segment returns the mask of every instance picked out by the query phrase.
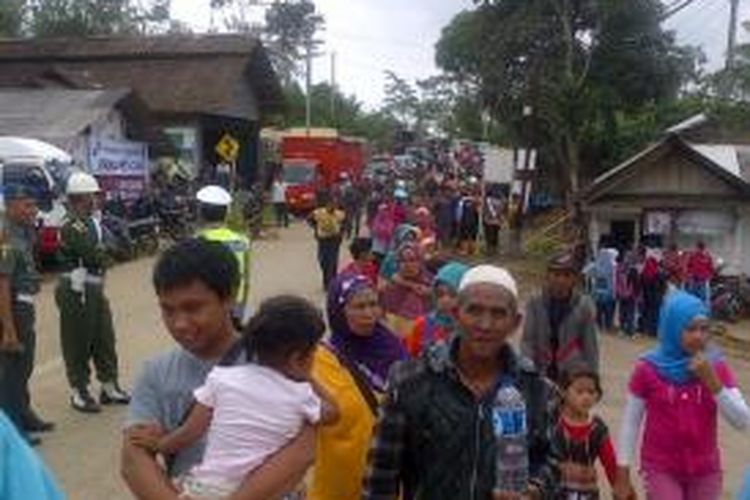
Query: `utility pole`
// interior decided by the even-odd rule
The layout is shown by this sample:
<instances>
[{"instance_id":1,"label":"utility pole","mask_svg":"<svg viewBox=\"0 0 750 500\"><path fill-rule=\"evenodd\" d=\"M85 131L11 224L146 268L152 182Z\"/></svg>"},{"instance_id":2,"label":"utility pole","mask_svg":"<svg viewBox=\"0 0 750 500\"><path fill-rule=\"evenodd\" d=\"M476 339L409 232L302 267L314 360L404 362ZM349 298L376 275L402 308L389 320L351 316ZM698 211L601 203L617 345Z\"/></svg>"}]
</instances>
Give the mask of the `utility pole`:
<instances>
[{"instance_id":1,"label":"utility pole","mask_svg":"<svg viewBox=\"0 0 750 500\"><path fill-rule=\"evenodd\" d=\"M723 99L727 99L731 98L734 88L734 76L733 72L735 64L736 48L736 39L738 15L739 0L729 0L730 4L730 16L728 29L727 50L724 73L719 86L719 94Z\"/></svg>"},{"instance_id":2,"label":"utility pole","mask_svg":"<svg viewBox=\"0 0 750 500\"><path fill-rule=\"evenodd\" d=\"M732 70L734 66L736 50L736 39L738 18L739 0L729 0L731 5L728 37L726 68L728 70Z\"/></svg>"},{"instance_id":3,"label":"utility pole","mask_svg":"<svg viewBox=\"0 0 750 500\"><path fill-rule=\"evenodd\" d=\"M306 48L306 122L306 135L310 137L311 119L311 104L312 60L312 40L308 40Z\"/></svg>"},{"instance_id":4,"label":"utility pole","mask_svg":"<svg viewBox=\"0 0 750 500\"><path fill-rule=\"evenodd\" d=\"M330 55L331 74L330 79L331 79L330 90L330 107L331 123L334 128L336 128L335 106L336 92L336 52L332 51Z\"/></svg>"}]
</instances>

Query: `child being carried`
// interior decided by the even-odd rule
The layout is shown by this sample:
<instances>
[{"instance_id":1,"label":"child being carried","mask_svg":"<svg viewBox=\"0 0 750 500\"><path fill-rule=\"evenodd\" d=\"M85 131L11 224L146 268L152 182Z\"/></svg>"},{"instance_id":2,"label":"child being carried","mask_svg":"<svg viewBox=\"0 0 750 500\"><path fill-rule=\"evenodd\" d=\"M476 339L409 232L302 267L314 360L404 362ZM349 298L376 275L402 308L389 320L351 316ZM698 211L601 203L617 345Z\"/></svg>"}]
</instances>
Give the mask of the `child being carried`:
<instances>
[{"instance_id":1,"label":"child being carried","mask_svg":"<svg viewBox=\"0 0 750 500\"><path fill-rule=\"evenodd\" d=\"M266 300L251 320L240 342L247 353L247 363L231 366L216 366L209 373L203 386L195 390L195 404L183 425L156 441L148 434L133 436L134 443L166 455L171 455L193 443L207 433L207 443L202 462L175 482L182 496L197 500L227 498L238 489L245 477L293 439L305 424L331 424L338 418L336 406L322 388L310 379L314 351L325 330L321 312L306 300L292 296L280 296Z\"/></svg>"}]
</instances>

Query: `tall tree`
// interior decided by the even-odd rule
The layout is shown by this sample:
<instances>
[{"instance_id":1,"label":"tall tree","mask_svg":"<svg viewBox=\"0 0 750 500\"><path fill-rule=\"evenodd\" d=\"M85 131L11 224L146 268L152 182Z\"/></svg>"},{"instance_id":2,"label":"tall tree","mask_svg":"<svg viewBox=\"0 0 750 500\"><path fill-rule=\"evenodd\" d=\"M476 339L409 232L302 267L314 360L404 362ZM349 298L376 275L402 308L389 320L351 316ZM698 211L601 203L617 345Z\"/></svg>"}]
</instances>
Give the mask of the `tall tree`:
<instances>
[{"instance_id":1,"label":"tall tree","mask_svg":"<svg viewBox=\"0 0 750 500\"><path fill-rule=\"evenodd\" d=\"M321 83L313 86L311 93L312 125L316 127L328 127L338 129L342 134L366 138L377 151L388 150L392 144L394 131L401 125L392 116L381 111L370 112L366 111L356 97L342 94L338 88L332 88L328 83ZM304 91L297 82L293 82L284 89L286 108L284 113L273 118L269 124L280 128L301 127L305 125L305 105L306 97ZM331 102L333 98L334 105L332 114Z\"/></svg>"},{"instance_id":2,"label":"tall tree","mask_svg":"<svg viewBox=\"0 0 750 500\"><path fill-rule=\"evenodd\" d=\"M0 37L16 37L21 35L22 29L23 16L25 5L25 0L3 0L0 3Z\"/></svg>"},{"instance_id":3,"label":"tall tree","mask_svg":"<svg viewBox=\"0 0 750 500\"><path fill-rule=\"evenodd\" d=\"M735 59L733 67L722 70L712 76L711 82L715 91L720 94L723 94L732 99L744 101L750 101L750 43L746 43L738 46L736 49ZM750 20L742 24L746 32L750 35Z\"/></svg>"},{"instance_id":4,"label":"tall tree","mask_svg":"<svg viewBox=\"0 0 750 500\"><path fill-rule=\"evenodd\" d=\"M302 75L302 65L308 49L313 50L321 43L315 38L325 25L324 17L318 12L313 0L275 0L269 5L259 0L210 0L211 11L223 18L224 28L231 32L251 32L261 37L270 55L275 68L284 86L290 86L293 80ZM259 7L264 7L264 22L255 22L251 14Z\"/></svg>"},{"instance_id":5,"label":"tall tree","mask_svg":"<svg viewBox=\"0 0 750 500\"><path fill-rule=\"evenodd\" d=\"M458 78L478 85L485 108L508 128L517 142L533 142L540 147L549 164L561 167L570 194L578 191L582 173L599 162L584 162L590 141L597 143L605 139L592 135L591 130L602 130L601 123L609 123L608 133L616 133L618 114L658 101L674 99L692 67L693 54L676 46L672 34L661 29L658 20L663 8L659 0L485 0L475 9L461 13L444 30L437 47L436 59L439 66ZM531 116L524 116L524 110L531 110Z\"/></svg>"},{"instance_id":6,"label":"tall tree","mask_svg":"<svg viewBox=\"0 0 750 500\"><path fill-rule=\"evenodd\" d=\"M29 18L28 35L42 37L98 35L129 35L149 33L169 29L170 25L169 12L170 0L154 0L145 6L135 0L28 0Z\"/></svg>"},{"instance_id":7,"label":"tall tree","mask_svg":"<svg viewBox=\"0 0 750 500\"><path fill-rule=\"evenodd\" d=\"M407 129L416 129L421 126L421 115L419 107L420 103L417 91L412 84L392 71L386 71L385 96L383 107L383 111L391 115Z\"/></svg>"},{"instance_id":8,"label":"tall tree","mask_svg":"<svg viewBox=\"0 0 750 500\"><path fill-rule=\"evenodd\" d=\"M288 83L295 77L300 75L301 63L307 56L308 51L312 52L320 43L315 36L325 27L325 21L322 15L317 12L315 5L311 0L275 0L265 13L265 26L263 32L263 40L271 55L278 73L283 82Z\"/></svg>"}]
</instances>

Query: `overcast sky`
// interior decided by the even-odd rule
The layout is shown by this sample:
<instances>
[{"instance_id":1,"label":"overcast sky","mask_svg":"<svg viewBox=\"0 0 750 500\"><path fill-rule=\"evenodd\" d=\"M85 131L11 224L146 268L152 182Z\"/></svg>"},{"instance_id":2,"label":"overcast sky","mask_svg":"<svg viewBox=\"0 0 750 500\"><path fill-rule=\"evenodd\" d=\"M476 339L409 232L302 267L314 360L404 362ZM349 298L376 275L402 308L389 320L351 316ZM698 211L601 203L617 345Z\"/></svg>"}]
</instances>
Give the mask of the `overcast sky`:
<instances>
[{"instance_id":1,"label":"overcast sky","mask_svg":"<svg viewBox=\"0 0 750 500\"><path fill-rule=\"evenodd\" d=\"M472 6L472 0L314 0L326 20L326 29L321 38L325 40L324 55L315 60L313 72L315 81L330 80L330 52L336 52L336 77L338 85L348 94L354 94L369 107L375 107L383 99L384 71L389 69L410 80L421 79L437 72L434 62L434 46L440 35L441 29L461 10ZM666 26L676 29L680 43L702 46L709 58L710 67L719 67L725 55L728 19L729 0L695 0L691 6L673 17ZM210 17L208 8L209 0L172 0L173 16L186 22L198 31L207 30ZM741 0L741 20L750 20L750 0Z\"/></svg>"}]
</instances>

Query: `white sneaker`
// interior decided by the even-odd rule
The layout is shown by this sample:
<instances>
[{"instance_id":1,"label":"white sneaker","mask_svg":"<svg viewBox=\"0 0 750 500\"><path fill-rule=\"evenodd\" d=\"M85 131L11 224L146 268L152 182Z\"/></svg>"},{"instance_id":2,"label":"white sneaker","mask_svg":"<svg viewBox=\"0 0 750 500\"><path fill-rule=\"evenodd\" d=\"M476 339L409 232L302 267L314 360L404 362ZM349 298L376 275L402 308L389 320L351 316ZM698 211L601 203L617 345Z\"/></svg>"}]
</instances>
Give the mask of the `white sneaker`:
<instances>
[{"instance_id":1,"label":"white sneaker","mask_svg":"<svg viewBox=\"0 0 750 500\"><path fill-rule=\"evenodd\" d=\"M120 388L118 384L113 382L102 383L102 386L100 396L100 404L105 405L128 405L131 399L129 394Z\"/></svg>"}]
</instances>

